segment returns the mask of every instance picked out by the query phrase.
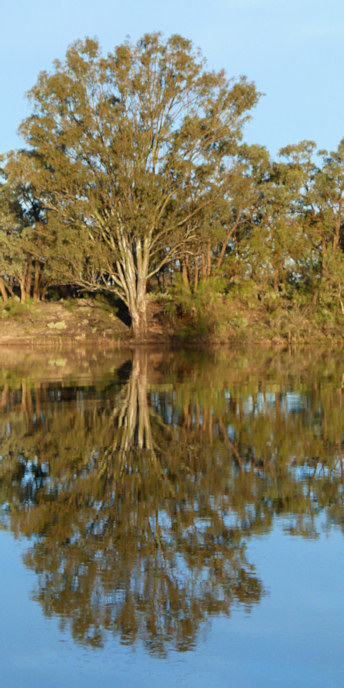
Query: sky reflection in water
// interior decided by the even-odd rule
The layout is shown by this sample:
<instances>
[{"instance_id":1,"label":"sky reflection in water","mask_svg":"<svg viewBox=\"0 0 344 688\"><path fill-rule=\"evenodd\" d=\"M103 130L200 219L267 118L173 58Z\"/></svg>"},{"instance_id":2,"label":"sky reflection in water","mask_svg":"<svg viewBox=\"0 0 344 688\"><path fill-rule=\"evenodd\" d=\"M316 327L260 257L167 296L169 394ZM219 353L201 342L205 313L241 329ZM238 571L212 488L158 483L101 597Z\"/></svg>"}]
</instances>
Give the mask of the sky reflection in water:
<instances>
[{"instance_id":1,"label":"sky reflection in water","mask_svg":"<svg viewBox=\"0 0 344 688\"><path fill-rule=\"evenodd\" d=\"M89 363L83 359L84 373L79 382L67 357L56 374L35 372L34 364L1 371L0 426L1 437L0 498L4 531L1 535L2 663L7 685L40 685L49 680L49 685L94 685L101 677L103 685L184 685L339 686L342 682L344 625L341 618L344 552L343 541L343 434L342 377L344 367L339 360L275 353L234 354L217 353L215 358L165 357L141 351ZM26 537L18 544L8 533Z\"/></svg>"}]
</instances>

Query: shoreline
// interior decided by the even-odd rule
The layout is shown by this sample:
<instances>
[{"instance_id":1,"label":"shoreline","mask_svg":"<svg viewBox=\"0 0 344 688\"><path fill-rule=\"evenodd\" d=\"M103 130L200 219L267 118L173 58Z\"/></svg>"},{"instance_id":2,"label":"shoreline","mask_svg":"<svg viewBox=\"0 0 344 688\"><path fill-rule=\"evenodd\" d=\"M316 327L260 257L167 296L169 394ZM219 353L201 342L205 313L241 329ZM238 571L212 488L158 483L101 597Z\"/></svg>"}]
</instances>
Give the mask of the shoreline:
<instances>
[{"instance_id":1,"label":"shoreline","mask_svg":"<svg viewBox=\"0 0 344 688\"><path fill-rule=\"evenodd\" d=\"M198 331L188 327L187 321L180 320L173 323L167 318L163 308L151 311L149 319L148 336L141 340L135 339L128 325L119 318L113 308L108 307L103 303L87 299L76 299L72 301L42 302L30 302L22 304L16 301L3 305L0 309L0 350L20 348L28 350L39 349L43 351L72 350L76 348L99 349L118 351L126 349L145 348L173 350L189 349L199 350L216 349L220 347L247 348L254 346L265 348L292 349L316 347L322 349L334 346L341 348L344 344L344 337L341 327L312 327L284 332L274 327L267 321L248 320L247 324L243 327L232 325L228 326L220 320L221 333Z\"/></svg>"}]
</instances>

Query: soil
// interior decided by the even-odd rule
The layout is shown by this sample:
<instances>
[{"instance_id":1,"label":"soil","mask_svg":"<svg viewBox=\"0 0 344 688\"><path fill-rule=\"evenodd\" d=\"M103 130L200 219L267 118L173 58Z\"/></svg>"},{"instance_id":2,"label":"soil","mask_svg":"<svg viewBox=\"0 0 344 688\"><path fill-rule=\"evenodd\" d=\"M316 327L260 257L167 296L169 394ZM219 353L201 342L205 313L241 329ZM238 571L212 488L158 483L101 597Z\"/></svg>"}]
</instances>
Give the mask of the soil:
<instances>
[{"instance_id":1,"label":"soil","mask_svg":"<svg viewBox=\"0 0 344 688\"><path fill-rule=\"evenodd\" d=\"M23 304L15 303L2 309L0 316L0 344L37 344L49 346L51 345L84 343L85 341L102 340L107 340L115 343L129 339L130 329L113 313L94 302L81 299L80 300Z\"/></svg>"},{"instance_id":2,"label":"soil","mask_svg":"<svg viewBox=\"0 0 344 688\"><path fill-rule=\"evenodd\" d=\"M130 346L133 341L132 333L130 327L121 320L110 307L103 303L90 299L75 299L67 301L30 303L9 302L0 309L0 345L31 345L52 348L61 346L70 347L80 344L102 344L109 347ZM166 340L166 332L160 317L152 308L149 319L149 331L147 339L144 343L158 343Z\"/></svg>"}]
</instances>

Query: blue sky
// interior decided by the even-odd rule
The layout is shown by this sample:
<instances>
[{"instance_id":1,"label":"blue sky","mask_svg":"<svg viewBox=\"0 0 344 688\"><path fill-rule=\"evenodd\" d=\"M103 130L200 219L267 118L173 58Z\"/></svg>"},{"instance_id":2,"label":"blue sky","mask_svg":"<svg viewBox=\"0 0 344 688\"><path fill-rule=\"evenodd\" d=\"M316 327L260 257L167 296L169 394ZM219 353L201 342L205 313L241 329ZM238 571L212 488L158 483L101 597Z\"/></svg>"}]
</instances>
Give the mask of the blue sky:
<instances>
[{"instance_id":1,"label":"blue sky","mask_svg":"<svg viewBox=\"0 0 344 688\"><path fill-rule=\"evenodd\" d=\"M51 0L0 0L1 19L0 30L0 83L1 105L0 153L22 145L16 134L19 123L30 111L23 94L35 83L39 70L50 69L54 58L63 58L68 45L75 40L87 36L97 36L105 52L111 50L129 34L134 41L147 31L162 31L166 36L178 32L200 47L211 68L224 68L229 76L247 75L265 95L253 113L252 121L246 126L245 139L251 143L256 142L267 146L274 156L282 146L307 138L315 140L319 147L333 150L344 136L344 91L343 87L344 57L344 0L176 0L172 3L159 0L62 0L52 4Z\"/></svg>"}]
</instances>

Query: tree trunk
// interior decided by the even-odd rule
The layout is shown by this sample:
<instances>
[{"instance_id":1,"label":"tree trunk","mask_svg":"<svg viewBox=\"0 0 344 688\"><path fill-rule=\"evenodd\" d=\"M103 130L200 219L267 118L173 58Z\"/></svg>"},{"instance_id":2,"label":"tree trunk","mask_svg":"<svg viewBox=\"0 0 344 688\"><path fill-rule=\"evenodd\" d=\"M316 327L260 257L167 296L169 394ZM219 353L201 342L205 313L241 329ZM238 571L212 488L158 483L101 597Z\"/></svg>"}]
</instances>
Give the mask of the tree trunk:
<instances>
[{"instance_id":1,"label":"tree trunk","mask_svg":"<svg viewBox=\"0 0 344 688\"><path fill-rule=\"evenodd\" d=\"M19 279L21 298L21 303L25 302L27 298L30 298L31 292L32 270L32 259L30 256L27 260L25 269L21 279Z\"/></svg>"},{"instance_id":2,"label":"tree trunk","mask_svg":"<svg viewBox=\"0 0 344 688\"><path fill-rule=\"evenodd\" d=\"M275 268L274 273L274 290L277 294L279 291L279 272L278 268Z\"/></svg>"},{"instance_id":3,"label":"tree trunk","mask_svg":"<svg viewBox=\"0 0 344 688\"><path fill-rule=\"evenodd\" d=\"M206 267L205 258L204 252L202 252L201 257L202 279L204 281L206 281L207 275Z\"/></svg>"},{"instance_id":4,"label":"tree trunk","mask_svg":"<svg viewBox=\"0 0 344 688\"><path fill-rule=\"evenodd\" d=\"M195 259L194 272L194 292L196 292L198 287L199 277L198 257L197 255Z\"/></svg>"},{"instance_id":5,"label":"tree trunk","mask_svg":"<svg viewBox=\"0 0 344 688\"><path fill-rule=\"evenodd\" d=\"M182 263L182 277L184 286L188 289L190 288L188 274L188 270L187 259L185 258Z\"/></svg>"},{"instance_id":6,"label":"tree trunk","mask_svg":"<svg viewBox=\"0 0 344 688\"><path fill-rule=\"evenodd\" d=\"M35 260L34 276L34 280L33 295L35 301L39 301L40 299L40 274L41 270L39 261Z\"/></svg>"},{"instance_id":7,"label":"tree trunk","mask_svg":"<svg viewBox=\"0 0 344 688\"><path fill-rule=\"evenodd\" d=\"M129 304L129 311L132 321L132 326L135 339L142 340L147 337L147 290L146 292L147 284L145 278L137 278L136 294Z\"/></svg>"},{"instance_id":8,"label":"tree trunk","mask_svg":"<svg viewBox=\"0 0 344 688\"><path fill-rule=\"evenodd\" d=\"M31 293L32 273L32 259L30 256L27 261L27 268L25 278L25 287L26 297L30 299Z\"/></svg>"},{"instance_id":9,"label":"tree trunk","mask_svg":"<svg viewBox=\"0 0 344 688\"><path fill-rule=\"evenodd\" d=\"M44 301L46 295L48 290L49 284L49 282L48 282L41 288L40 295L40 300L43 301Z\"/></svg>"},{"instance_id":10,"label":"tree trunk","mask_svg":"<svg viewBox=\"0 0 344 688\"><path fill-rule=\"evenodd\" d=\"M121 285L125 294L125 302L128 308L132 323L132 327L135 339L140 340L144 340L147 335L147 284L149 276L150 238L138 238L135 242L130 243L124 232L119 237L121 244L121 260L117 263L119 270Z\"/></svg>"},{"instance_id":11,"label":"tree trunk","mask_svg":"<svg viewBox=\"0 0 344 688\"><path fill-rule=\"evenodd\" d=\"M338 248L340 241L340 237L341 223L342 215L343 197L341 196L337 215L335 219L335 227L333 241L333 247L334 249Z\"/></svg>"},{"instance_id":12,"label":"tree trunk","mask_svg":"<svg viewBox=\"0 0 344 688\"><path fill-rule=\"evenodd\" d=\"M212 242L208 241L207 252L207 278L209 279L211 275L211 243Z\"/></svg>"},{"instance_id":13,"label":"tree trunk","mask_svg":"<svg viewBox=\"0 0 344 688\"><path fill-rule=\"evenodd\" d=\"M1 276L0 279L0 291L3 299L5 303L8 301L8 296L6 288L5 282Z\"/></svg>"},{"instance_id":14,"label":"tree trunk","mask_svg":"<svg viewBox=\"0 0 344 688\"><path fill-rule=\"evenodd\" d=\"M20 287L20 299L21 303L24 303L26 299L26 291L25 286L26 288L25 274L24 277L19 281Z\"/></svg>"}]
</instances>

